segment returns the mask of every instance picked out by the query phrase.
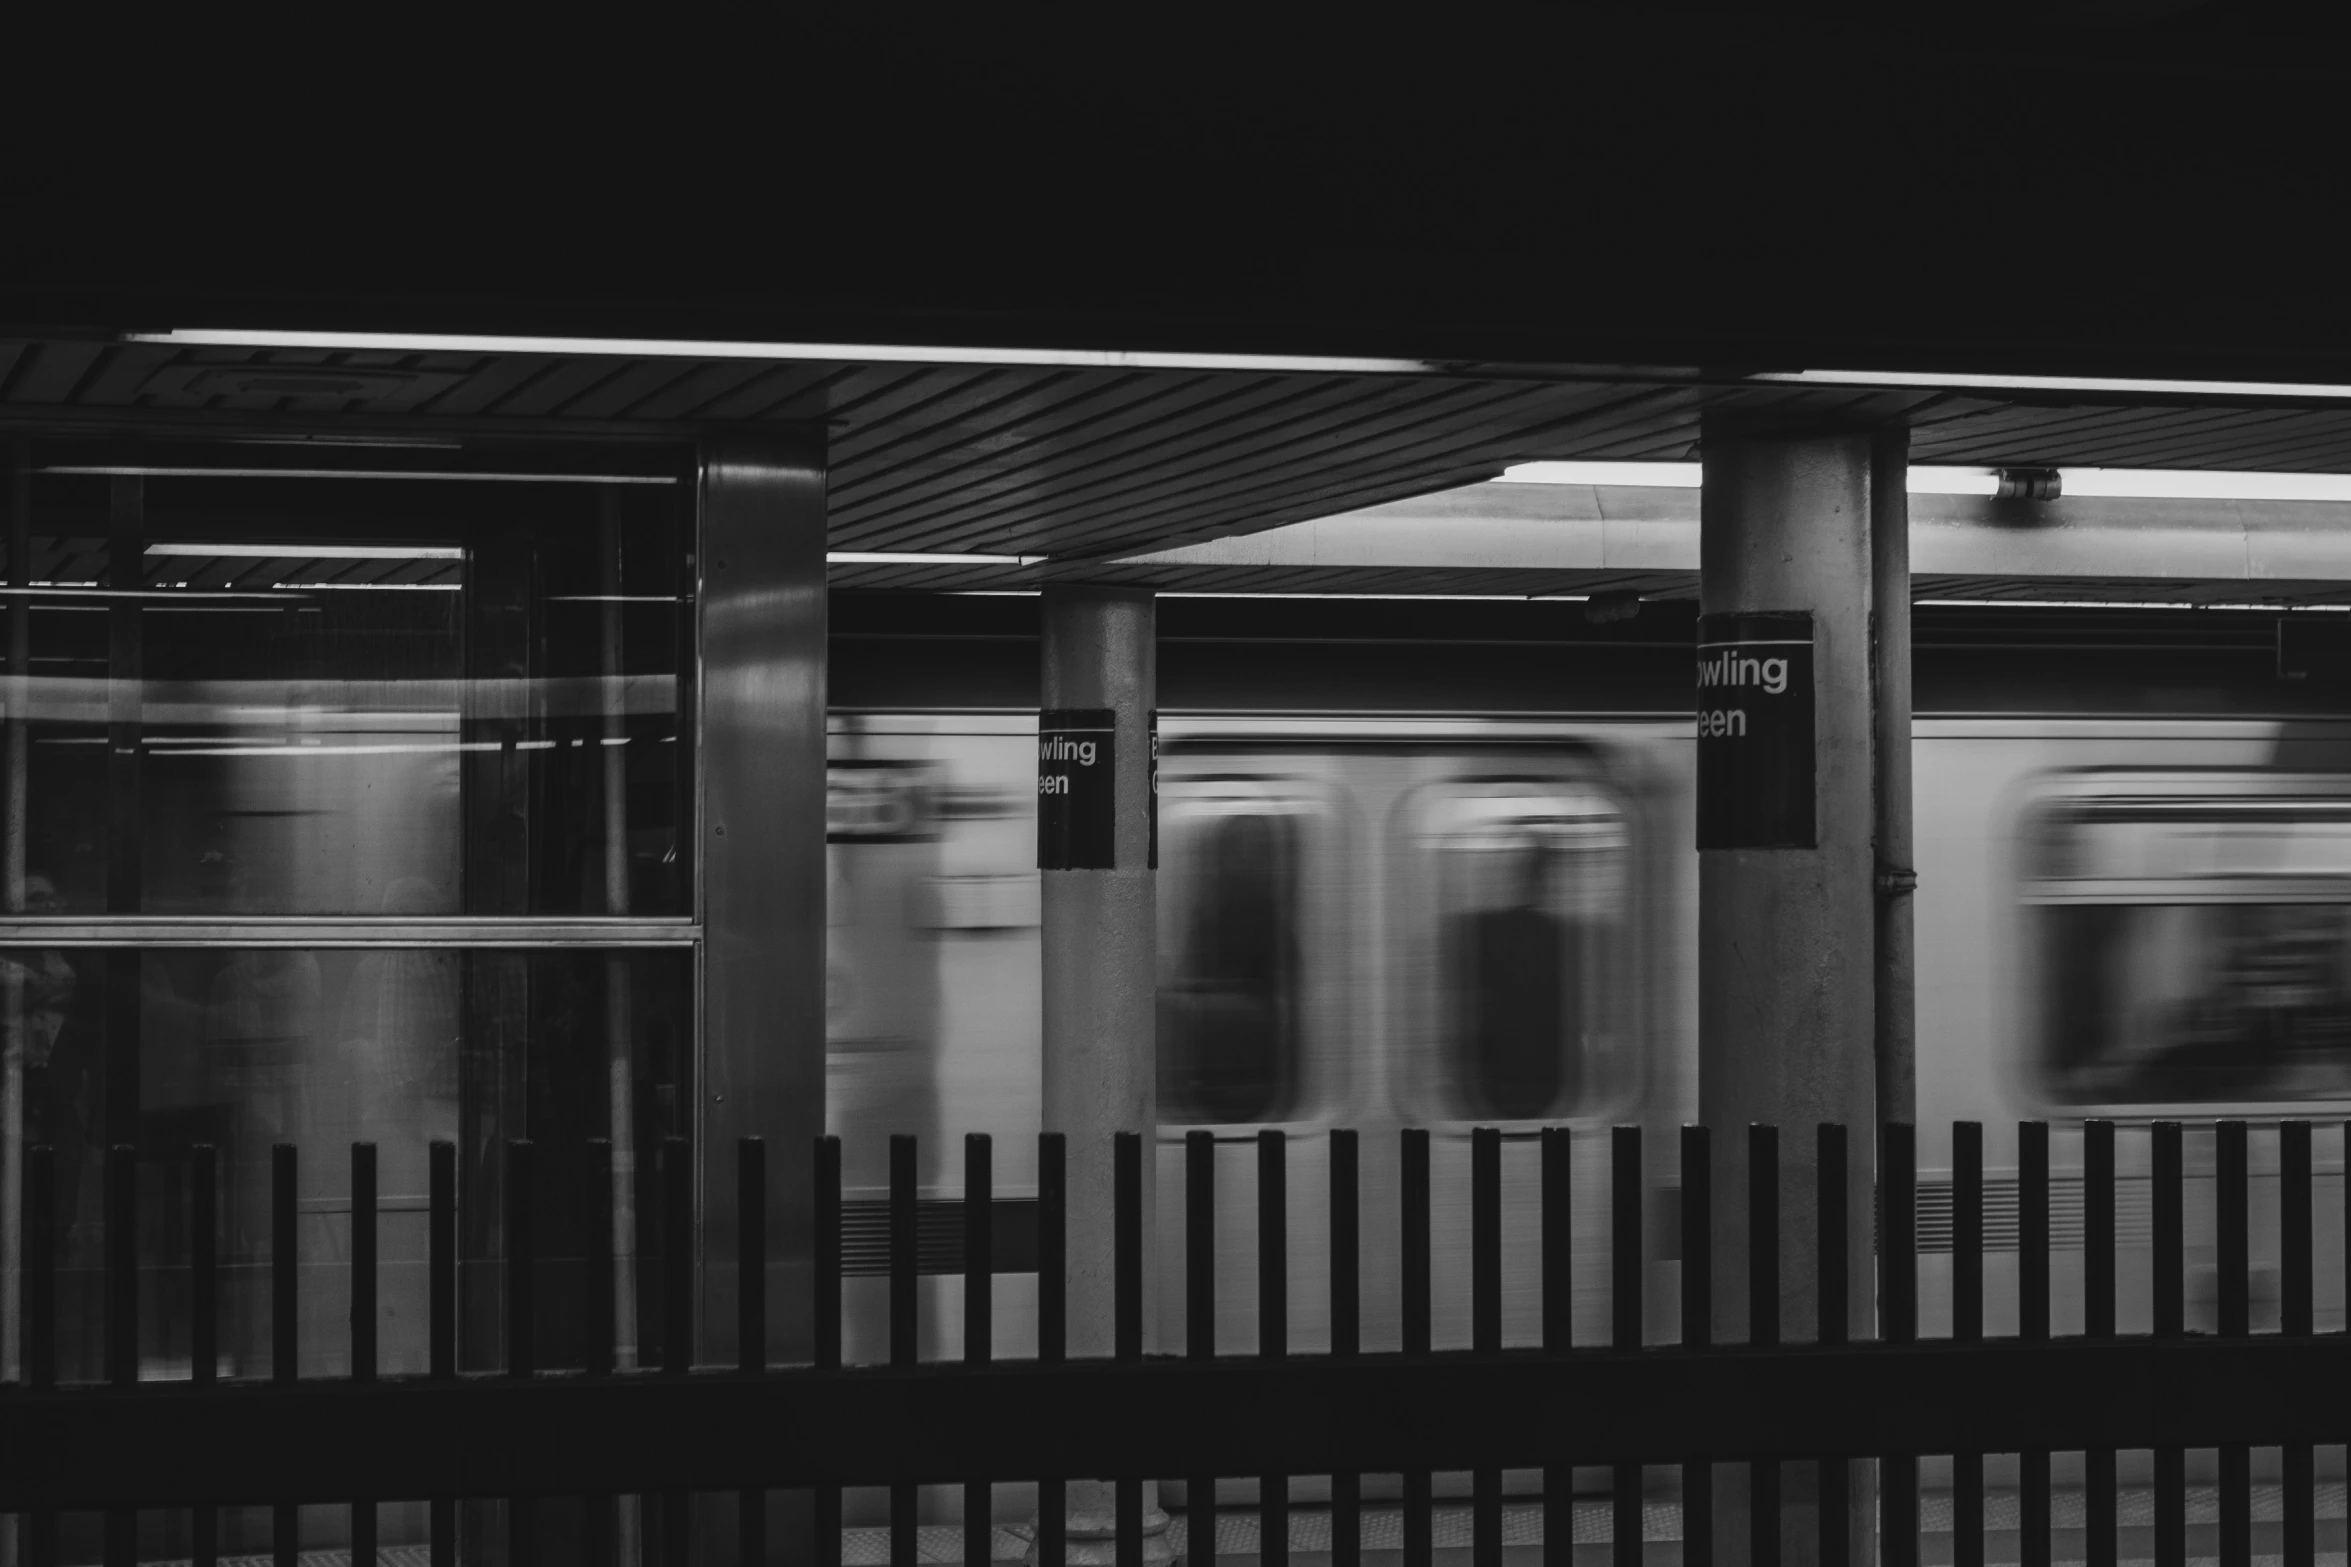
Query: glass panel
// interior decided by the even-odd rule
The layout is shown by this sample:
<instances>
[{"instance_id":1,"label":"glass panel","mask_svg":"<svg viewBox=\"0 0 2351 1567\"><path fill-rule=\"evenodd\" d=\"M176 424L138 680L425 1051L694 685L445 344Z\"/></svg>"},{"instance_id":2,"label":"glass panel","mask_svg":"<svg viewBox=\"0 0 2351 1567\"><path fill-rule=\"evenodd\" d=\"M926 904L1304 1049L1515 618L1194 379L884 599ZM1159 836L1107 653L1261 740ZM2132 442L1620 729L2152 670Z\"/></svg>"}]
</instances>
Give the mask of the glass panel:
<instances>
[{"instance_id":1,"label":"glass panel","mask_svg":"<svg viewBox=\"0 0 2351 1567\"><path fill-rule=\"evenodd\" d=\"M58 1233L60 1373L69 1380L100 1375L105 1148L136 1145L142 1375L189 1374L189 1148L210 1143L219 1158L220 1340L223 1375L268 1374L271 1146L296 1148L302 1375L337 1375L347 1370L351 1143L378 1145L381 1364L386 1373L425 1370L428 1143L455 1143L460 1210L460 1365L481 1370L502 1365L506 1142L527 1137L536 1145L537 1356L545 1367L582 1363L590 1289L615 1290L620 1342L648 1358L658 1351L656 1268L638 1259L631 1235L654 1239L660 1139L686 1129L693 1015L688 951L187 949L126 951L16 949L0 955L0 1012L5 1012L20 1123L0 1139L15 1184L19 1149L35 1143L54 1150ZM592 1227L610 1224L621 1259L609 1283L583 1275ZM584 1177L588 1138L611 1138L617 1173L609 1190Z\"/></svg>"},{"instance_id":2,"label":"glass panel","mask_svg":"<svg viewBox=\"0 0 2351 1567\"><path fill-rule=\"evenodd\" d=\"M680 914L691 911L691 487L678 484L210 477L56 472L85 464L36 464L30 551L8 567L12 613L29 621L28 747L21 761L27 907L56 912L195 915Z\"/></svg>"},{"instance_id":3,"label":"glass panel","mask_svg":"<svg viewBox=\"0 0 2351 1567\"><path fill-rule=\"evenodd\" d=\"M1619 1055L1612 985L1627 903L1627 830L1614 804L1596 791L1563 784L1498 782L1455 786L1429 797L1422 820L1423 844L1433 856L1441 991L1441 1095L1459 1116L1488 1119L1535 1119L1573 1114L1618 1088L1610 1079Z\"/></svg>"},{"instance_id":4,"label":"glass panel","mask_svg":"<svg viewBox=\"0 0 2351 1567\"><path fill-rule=\"evenodd\" d=\"M2040 908L2046 1080L2063 1102L2086 1105L2351 1099L2351 906L2339 904L2109 903Z\"/></svg>"},{"instance_id":5,"label":"glass panel","mask_svg":"<svg viewBox=\"0 0 2351 1567\"><path fill-rule=\"evenodd\" d=\"M1172 1123L1244 1123L1287 1119L1294 1113L1301 1090L1301 850L1308 804L1253 781L1164 781L1161 788L1160 967L1156 1028L1160 1119Z\"/></svg>"}]
</instances>

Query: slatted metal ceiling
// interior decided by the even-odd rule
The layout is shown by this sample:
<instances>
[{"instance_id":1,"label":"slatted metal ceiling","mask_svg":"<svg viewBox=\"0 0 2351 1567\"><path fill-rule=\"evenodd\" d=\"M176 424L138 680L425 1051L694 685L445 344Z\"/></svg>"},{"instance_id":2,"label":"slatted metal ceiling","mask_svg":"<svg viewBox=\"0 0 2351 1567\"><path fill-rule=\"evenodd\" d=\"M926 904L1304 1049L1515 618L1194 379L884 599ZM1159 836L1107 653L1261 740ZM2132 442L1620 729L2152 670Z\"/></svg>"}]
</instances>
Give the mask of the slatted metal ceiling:
<instances>
[{"instance_id":1,"label":"slatted metal ceiling","mask_svg":"<svg viewBox=\"0 0 2351 1567\"><path fill-rule=\"evenodd\" d=\"M1694 455L1702 411L1727 406L1799 416L1908 417L1918 462L2351 470L2351 406L2023 398L1663 381L1560 380L1500 372L1408 377L1143 369L892 365L546 354L256 351L86 340L0 341L0 418L73 429L155 420L183 428L241 421L384 429L505 428L519 434L692 431L720 424L819 421L830 429L831 544L836 549L1046 555L1043 568L840 567L843 586L1025 585L1063 573L1101 574L1119 556L1322 516L1477 481L1526 458L1686 459ZM1401 591L1385 578L1352 591Z\"/></svg>"}]
</instances>

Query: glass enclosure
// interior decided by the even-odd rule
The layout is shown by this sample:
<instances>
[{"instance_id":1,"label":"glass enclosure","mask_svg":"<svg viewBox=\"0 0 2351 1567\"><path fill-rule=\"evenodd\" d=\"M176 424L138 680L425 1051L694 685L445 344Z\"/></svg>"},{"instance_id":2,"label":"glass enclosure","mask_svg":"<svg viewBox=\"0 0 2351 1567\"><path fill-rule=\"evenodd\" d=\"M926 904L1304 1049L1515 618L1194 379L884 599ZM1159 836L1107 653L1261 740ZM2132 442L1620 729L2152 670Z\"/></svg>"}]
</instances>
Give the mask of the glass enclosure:
<instances>
[{"instance_id":1,"label":"glass enclosure","mask_svg":"<svg viewBox=\"0 0 2351 1567\"><path fill-rule=\"evenodd\" d=\"M694 1031L694 576L691 454L598 447L592 461L544 451L258 442L197 447L35 445L4 547L7 674L0 961L0 1235L12 1279L25 1234L25 1150L47 1148L60 1267L60 1375L98 1375L96 1251L108 1146L136 1149L142 1376L187 1375L188 1151L209 1144L218 1162L222 1373L270 1370L264 1289L272 1148L295 1150L300 1260L322 1265L303 1291L302 1374L341 1370L352 1142L378 1146L385 1371L421 1368L427 1144L454 1144L461 1214L461 1364L499 1364L504 1149L516 1138L534 1143L541 1364L578 1357L584 1289L610 1287L625 1346L657 1340L632 1241L663 1137L689 1135ZM618 1256L609 1285L579 1277L591 1215L611 1213ZM609 1194L581 1187L591 1139L609 1140L617 1173Z\"/></svg>"}]
</instances>

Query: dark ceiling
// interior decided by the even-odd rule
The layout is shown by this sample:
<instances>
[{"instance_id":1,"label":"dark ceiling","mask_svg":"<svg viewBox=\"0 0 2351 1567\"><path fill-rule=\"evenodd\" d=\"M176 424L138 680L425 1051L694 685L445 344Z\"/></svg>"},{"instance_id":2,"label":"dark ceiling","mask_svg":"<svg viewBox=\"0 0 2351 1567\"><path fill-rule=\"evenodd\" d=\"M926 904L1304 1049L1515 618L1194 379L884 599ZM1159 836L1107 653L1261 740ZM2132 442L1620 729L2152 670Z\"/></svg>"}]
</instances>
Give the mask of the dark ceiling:
<instances>
[{"instance_id":1,"label":"dark ceiling","mask_svg":"<svg viewBox=\"0 0 2351 1567\"><path fill-rule=\"evenodd\" d=\"M140 424L672 436L735 421L822 420L831 430L834 547L1052 555L1057 569L1468 483L1525 457L1686 457L1707 407L1910 422L1921 461L2351 469L2351 409L2323 398L2029 398L1755 388L1754 371L1828 367L2351 383L2351 306L2335 232L2351 179L2350 60L2324 7L2078 0L2074 3L1854 9L1650 3L1323 25L1133 11L1115 30L1048 12L779 8L717 27L447 29L371 11L354 30L297 35L204 12L117 37L69 37L70 7L20 30L0 206L0 421L101 430ZM125 343L125 333L182 326L1405 356L1443 365L1417 376L795 363L592 354L238 352Z\"/></svg>"}]
</instances>

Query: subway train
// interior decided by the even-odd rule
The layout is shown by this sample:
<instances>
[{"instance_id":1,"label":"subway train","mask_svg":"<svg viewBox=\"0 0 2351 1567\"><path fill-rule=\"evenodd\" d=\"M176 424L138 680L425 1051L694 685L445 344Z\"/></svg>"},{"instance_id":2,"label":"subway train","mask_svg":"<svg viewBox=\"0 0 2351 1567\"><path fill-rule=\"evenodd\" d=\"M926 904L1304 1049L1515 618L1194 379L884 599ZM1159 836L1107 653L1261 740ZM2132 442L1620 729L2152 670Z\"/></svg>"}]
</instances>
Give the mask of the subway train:
<instances>
[{"instance_id":1,"label":"subway train","mask_svg":"<svg viewBox=\"0 0 2351 1567\"><path fill-rule=\"evenodd\" d=\"M1575 1131L1575 1336L1608 1339L1607 1129L1636 1124L1648 1133L1648 1338L1675 1336L1674 1128L1695 1118L1696 1008L1690 605L1651 604L1628 626L1594 627L1577 605L1163 601L1160 632L1159 1344L1185 1343L1181 1178L1185 1134L1205 1129L1217 1146L1217 1346L1228 1353L1255 1345L1255 1133L1289 1134L1291 1345L1325 1342L1327 1132L1362 1134L1364 1344L1397 1343L1398 1128L1432 1131L1437 1345L1468 1344L1468 1147L1473 1126L1503 1128L1505 1342L1537 1341L1536 1142L1507 1134L1563 1125ZM2189 1327L2214 1320L2209 1119L2342 1116L2351 1106L2351 724L2337 720L2343 687L2281 655L2277 614L1981 605L1920 610L1915 738L1922 1330L1948 1331L1951 1122L1986 1125L1986 1331L2015 1330L2016 1123L2053 1122L2055 1330L2080 1329L2080 1121L2121 1120L2120 1328L2147 1330L2150 1207L2144 1121L2189 1121ZM845 1143L851 1232L879 1235L890 1133L920 1137L924 1201L946 1216L959 1197L962 1134L993 1135L999 1197L1033 1192L1040 1070L1033 764L1034 599L894 601L836 602L829 841L828 1122ZM2342 1327L2341 1138L2319 1132L2319 1327ZM2255 1134L2254 1327L2276 1324L2275 1145ZM883 1359L885 1280L872 1247L847 1313L851 1360ZM1020 1356L1033 1344L1032 1278L997 1279L996 1353ZM959 1278L926 1279L925 1355L959 1355Z\"/></svg>"}]
</instances>

